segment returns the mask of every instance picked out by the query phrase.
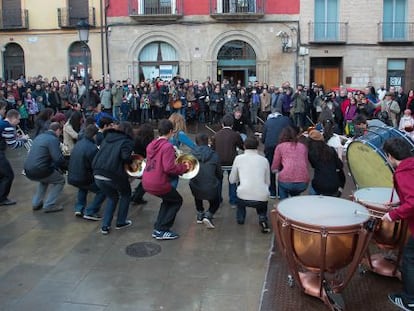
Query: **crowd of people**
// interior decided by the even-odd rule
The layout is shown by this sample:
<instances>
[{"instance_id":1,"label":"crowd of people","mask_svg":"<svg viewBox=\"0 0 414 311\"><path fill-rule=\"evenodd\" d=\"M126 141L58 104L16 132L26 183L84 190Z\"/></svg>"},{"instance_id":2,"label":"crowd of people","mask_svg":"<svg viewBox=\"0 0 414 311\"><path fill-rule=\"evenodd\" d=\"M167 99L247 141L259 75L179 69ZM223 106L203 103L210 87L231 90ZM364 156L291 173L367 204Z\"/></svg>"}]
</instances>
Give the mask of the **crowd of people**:
<instances>
[{"instance_id":1,"label":"crowd of people","mask_svg":"<svg viewBox=\"0 0 414 311\"><path fill-rule=\"evenodd\" d=\"M221 83L214 83L209 79L201 83L176 77L170 81L163 81L159 78L134 85L129 79L122 81L93 81L88 91L81 79L50 80L40 77L1 83L0 92L0 206L17 204L9 196L14 174L5 152L7 146L14 148L23 147L29 140L33 139L24 167L24 175L38 185L32 199L33 211L58 212L64 209L58 202L66 181L78 190L74 206L74 215L90 221L102 221L101 233L105 235L111 233L113 220L116 211L115 229L123 229L133 225L128 216L130 203L145 204L144 196L146 192L162 199L151 237L160 240L178 239L180 235L172 230L177 215L183 203L183 198L177 190L179 176L193 170L195 164L190 161L176 162L177 151L185 146L197 161L199 172L189 183L195 206L195 220L209 229L215 229L214 216L224 199L222 194L224 176L227 172L229 204L236 209L235 217L238 224L244 225L246 216L246 207L256 208L259 226L263 233L270 232L267 215L269 199L284 199L302 194L307 190L310 195L341 196L345 181L342 158L344 147L339 137L357 137L365 134L369 120L377 119L382 124L396 128L412 136L414 127L414 90L405 94L402 88L375 88L370 84L363 90L349 90L340 86L337 90L325 92L322 87L314 83L308 88L300 84L294 89L287 81L279 87L258 82L250 82L244 87L240 81L225 80ZM390 162L397 168L395 183L402 205L382 218L385 222L408 218L410 228L414 222L410 211L414 208L409 195L401 186L414 178L410 164L412 154L394 141L383 146ZM186 123L193 122L220 124L221 128L211 137L197 132L194 142L187 134ZM412 237L405 252L403 271L405 284L412 282ZM129 171L139 170L142 162L135 161L134 153L146 159L141 181L132 192ZM409 287L401 294L389 296L393 302L403 304L414 300ZM259 135L264 146L264 157L258 152L259 140L254 134ZM88 192L94 193L92 201L87 203ZM257 133L258 123L263 123L261 133ZM16 129L20 123L21 133L17 136ZM204 208L203 201L209 201L208 209ZM158 131L158 138L154 134L155 124Z\"/></svg>"}]
</instances>

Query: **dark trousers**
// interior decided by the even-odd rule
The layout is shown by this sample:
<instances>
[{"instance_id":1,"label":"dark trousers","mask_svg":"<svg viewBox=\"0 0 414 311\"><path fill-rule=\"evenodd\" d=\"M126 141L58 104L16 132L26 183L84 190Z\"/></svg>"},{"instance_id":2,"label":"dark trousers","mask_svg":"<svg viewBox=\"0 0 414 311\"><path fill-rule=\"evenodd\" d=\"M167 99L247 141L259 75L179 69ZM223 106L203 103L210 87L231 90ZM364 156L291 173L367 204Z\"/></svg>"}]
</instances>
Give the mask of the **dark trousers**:
<instances>
[{"instance_id":1,"label":"dark trousers","mask_svg":"<svg viewBox=\"0 0 414 311\"><path fill-rule=\"evenodd\" d=\"M414 237L410 236L407 243L404 248L403 252L402 267L401 267L403 287L403 291L402 295L405 302L410 303L414 303Z\"/></svg>"},{"instance_id":2,"label":"dark trousers","mask_svg":"<svg viewBox=\"0 0 414 311\"><path fill-rule=\"evenodd\" d=\"M271 166L273 161L274 153L276 147L274 146L272 147L265 147L264 151L266 159L268 160L270 166ZM275 174L271 172L270 175L270 188L269 186L270 195L275 196L276 194L276 179Z\"/></svg>"},{"instance_id":3,"label":"dark trousers","mask_svg":"<svg viewBox=\"0 0 414 311\"><path fill-rule=\"evenodd\" d=\"M218 209L220 204L220 200L219 197L216 197L216 198L212 200L208 200L209 204L209 207L208 212L211 216L215 214ZM196 198L195 199L195 203L197 212L203 213L204 211L203 202L204 201Z\"/></svg>"},{"instance_id":4,"label":"dark trousers","mask_svg":"<svg viewBox=\"0 0 414 311\"><path fill-rule=\"evenodd\" d=\"M132 195L131 201L139 202L139 201L143 200L143 197L145 193L145 191L142 185L142 182L140 182L136 187Z\"/></svg>"},{"instance_id":5,"label":"dark trousers","mask_svg":"<svg viewBox=\"0 0 414 311\"><path fill-rule=\"evenodd\" d=\"M14 179L14 173L9 161L7 159L4 153L5 152L0 152L0 202L1 202L7 199L11 189L12 183Z\"/></svg>"},{"instance_id":6,"label":"dark trousers","mask_svg":"<svg viewBox=\"0 0 414 311\"><path fill-rule=\"evenodd\" d=\"M154 229L160 231L168 231L173 226L175 219L176 215L181 207L182 203L183 203L183 199L180 195L175 188L171 188L170 192L162 195L156 195L162 199L162 200L157 219L154 225Z\"/></svg>"},{"instance_id":7,"label":"dark trousers","mask_svg":"<svg viewBox=\"0 0 414 311\"><path fill-rule=\"evenodd\" d=\"M246 207L251 207L256 209L257 214L259 217L259 222L263 221L267 221L267 206L268 202L267 201L263 201L243 200L239 198L238 197L237 208L237 221L241 223L244 223L246 215Z\"/></svg>"}]
</instances>

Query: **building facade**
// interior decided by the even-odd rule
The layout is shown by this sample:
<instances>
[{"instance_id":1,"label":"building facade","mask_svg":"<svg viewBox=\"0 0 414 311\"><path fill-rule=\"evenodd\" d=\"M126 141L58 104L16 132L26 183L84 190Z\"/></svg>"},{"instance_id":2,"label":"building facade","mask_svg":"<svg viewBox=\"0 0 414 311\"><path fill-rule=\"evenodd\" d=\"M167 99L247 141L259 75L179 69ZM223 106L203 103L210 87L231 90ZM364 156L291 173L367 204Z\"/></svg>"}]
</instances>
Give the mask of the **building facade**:
<instances>
[{"instance_id":1,"label":"building facade","mask_svg":"<svg viewBox=\"0 0 414 311\"><path fill-rule=\"evenodd\" d=\"M372 1L340 0L303 0L299 1L277 0L205 0L201 1L165 0L125 0L121 1L110 1L109 16L111 31L109 43L111 54L111 75L129 77L136 81L166 74L166 78L176 74L192 79L203 80L207 76L219 80L231 77L244 81L257 80L278 85L286 80L296 83L309 84L314 81L324 85L326 89L343 85L353 88L363 88L370 82L376 86L382 85L410 88L414 78L412 57L414 37L414 3L407 0L376 0Z\"/></svg>"},{"instance_id":2,"label":"building facade","mask_svg":"<svg viewBox=\"0 0 414 311\"><path fill-rule=\"evenodd\" d=\"M41 75L50 78L55 75L59 80L70 75L83 76L85 71L85 62L88 66L88 70L91 75L100 77L106 66L105 50L102 45L104 32L102 27L104 20L104 0L1 0L0 5L0 40L2 77L6 79L15 79L22 75L27 77ZM77 23L81 20L85 20L91 25L89 39L86 47L78 38Z\"/></svg>"},{"instance_id":3,"label":"building facade","mask_svg":"<svg viewBox=\"0 0 414 311\"><path fill-rule=\"evenodd\" d=\"M130 78L134 83L159 76L166 80L178 74L187 79L203 81L208 77L219 81L225 78L244 81L255 80L277 85L287 81L309 85L312 81L324 85L326 89L342 85L354 88L363 88L370 82L375 86L384 85L411 88L414 81L413 45L414 41L414 2L407 0L374 0L370 1L344 0L53 0L2 0L0 11L0 41L2 78L15 79L21 74L28 77L40 74L49 77L56 76L59 80L70 75L84 76L86 63L94 80L110 74L112 80ZM76 25L83 18L91 25L89 41L86 48L79 40Z\"/></svg>"}]
</instances>

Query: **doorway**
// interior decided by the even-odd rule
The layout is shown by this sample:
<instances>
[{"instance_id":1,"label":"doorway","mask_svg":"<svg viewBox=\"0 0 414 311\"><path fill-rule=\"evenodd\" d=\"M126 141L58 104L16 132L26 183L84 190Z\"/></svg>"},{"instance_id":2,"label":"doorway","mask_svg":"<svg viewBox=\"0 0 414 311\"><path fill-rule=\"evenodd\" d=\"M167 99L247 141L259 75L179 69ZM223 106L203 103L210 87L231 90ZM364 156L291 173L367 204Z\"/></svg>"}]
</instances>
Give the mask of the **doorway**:
<instances>
[{"instance_id":1,"label":"doorway","mask_svg":"<svg viewBox=\"0 0 414 311\"><path fill-rule=\"evenodd\" d=\"M222 72L220 81L223 81L223 79L227 79L231 83L235 85L239 79L241 81L242 85L245 85L245 83L247 76L247 70L245 69L222 69L221 72Z\"/></svg>"},{"instance_id":2,"label":"doorway","mask_svg":"<svg viewBox=\"0 0 414 311\"><path fill-rule=\"evenodd\" d=\"M310 76L311 80L309 85L313 82L315 82L319 85L323 86L325 91L338 87L341 83L341 78L342 58L328 57L330 58L311 58L311 69Z\"/></svg>"},{"instance_id":3,"label":"doorway","mask_svg":"<svg viewBox=\"0 0 414 311\"><path fill-rule=\"evenodd\" d=\"M18 79L21 75L25 75L24 52L20 45L14 43L10 43L6 45L5 50L3 56L3 71L4 69L3 76L6 81L10 79Z\"/></svg>"}]
</instances>

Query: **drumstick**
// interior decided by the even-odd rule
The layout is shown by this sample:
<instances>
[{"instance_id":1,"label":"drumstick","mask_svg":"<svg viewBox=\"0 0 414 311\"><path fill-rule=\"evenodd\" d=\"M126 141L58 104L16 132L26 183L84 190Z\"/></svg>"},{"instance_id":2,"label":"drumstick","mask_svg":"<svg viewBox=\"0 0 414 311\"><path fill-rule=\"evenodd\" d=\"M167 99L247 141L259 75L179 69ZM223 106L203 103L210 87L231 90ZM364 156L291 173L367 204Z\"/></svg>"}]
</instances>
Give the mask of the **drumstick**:
<instances>
[{"instance_id":1,"label":"drumstick","mask_svg":"<svg viewBox=\"0 0 414 311\"><path fill-rule=\"evenodd\" d=\"M360 215L372 217L380 219L382 218L382 216L376 215L375 215L368 213L356 210L354 212L355 215Z\"/></svg>"},{"instance_id":2,"label":"drumstick","mask_svg":"<svg viewBox=\"0 0 414 311\"><path fill-rule=\"evenodd\" d=\"M212 128L207 125L204 125L206 128L215 134L216 134L216 131L212 129Z\"/></svg>"}]
</instances>

